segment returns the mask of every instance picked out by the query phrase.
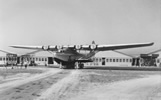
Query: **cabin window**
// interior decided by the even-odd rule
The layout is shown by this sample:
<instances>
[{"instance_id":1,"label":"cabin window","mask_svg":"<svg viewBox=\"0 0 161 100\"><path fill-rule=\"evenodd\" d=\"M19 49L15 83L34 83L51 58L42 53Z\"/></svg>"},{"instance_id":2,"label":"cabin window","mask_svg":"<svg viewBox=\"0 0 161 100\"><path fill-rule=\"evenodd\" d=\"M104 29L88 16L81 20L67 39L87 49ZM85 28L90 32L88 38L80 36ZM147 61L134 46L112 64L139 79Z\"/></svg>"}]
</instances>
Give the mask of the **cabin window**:
<instances>
[{"instance_id":1,"label":"cabin window","mask_svg":"<svg viewBox=\"0 0 161 100\"><path fill-rule=\"evenodd\" d=\"M9 58L9 61L11 61L11 58Z\"/></svg>"},{"instance_id":2,"label":"cabin window","mask_svg":"<svg viewBox=\"0 0 161 100\"><path fill-rule=\"evenodd\" d=\"M112 59L110 59L110 62L112 62Z\"/></svg>"},{"instance_id":3,"label":"cabin window","mask_svg":"<svg viewBox=\"0 0 161 100\"><path fill-rule=\"evenodd\" d=\"M128 59L126 59L126 62L128 62Z\"/></svg>"},{"instance_id":4,"label":"cabin window","mask_svg":"<svg viewBox=\"0 0 161 100\"><path fill-rule=\"evenodd\" d=\"M5 57L4 56L3 61L5 61Z\"/></svg>"},{"instance_id":5,"label":"cabin window","mask_svg":"<svg viewBox=\"0 0 161 100\"><path fill-rule=\"evenodd\" d=\"M122 59L120 59L120 62L122 62Z\"/></svg>"},{"instance_id":6,"label":"cabin window","mask_svg":"<svg viewBox=\"0 0 161 100\"><path fill-rule=\"evenodd\" d=\"M44 61L44 58L42 58L42 61Z\"/></svg>"},{"instance_id":7,"label":"cabin window","mask_svg":"<svg viewBox=\"0 0 161 100\"><path fill-rule=\"evenodd\" d=\"M45 58L45 61L47 61L47 58Z\"/></svg>"},{"instance_id":8,"label":"cabin window","mask_svg":"<svg viewBox=\"0 0 161 100\"><path fill-rule=\"evenodd\" d=\"M108 59L106 59L106 62L108 62Z\"/></svg>"},{"instance_id":9,"label":"cabin window","mask_svg":"<svg viewBox=\"0 0 161 100\"><path fill-rule=\"evenodd\" d=\"M41 61L41 58L39 58L39 61Z\"/></svg>"},{"instance_id":10,"label":"cabin window","mask_svg":"<svg viewBox=\"0 0 161 100\"><path fill-rule=\"evenodd\" d=\"M132 59L130 59L130 62L132 62Z\"/></svg>"},{"instance_id":11,"label":"cabin window","mask_svg":"<svg viewBox=\"0 0 161 100\"><path fill-rule=\"evenodd\" d=\"M159 59L157 59L157 63L159 63Z\"/></svg>"},{"instance_id":12,"label":"cabin window","mask_svg":"<svg viewBox=\"0 0 161 100\"><path fill-rule=\"evenodd\" d=\"M113 62L115 62L115 59L113 59Z\"/></svg>"},{"instance_id":13,"label":"cabin window","mask_svg":"<svg viewBox=\"0 0 161 100\"><path fill-rule=\"evenodd\" d=\"M101 58L100 57L99 62L101 62Z\"/></svg>"},{"instance_id":14,"label":"cabin window","mask_svg":"<svg viewBox=\"0 0 161 100\"><path fill-rule=\"evenodd\" d=\"M0 62L2 60L1 56L0 58Z\"/></svg>"},{"instance_id":15,"label":"cabin window","mask_svg":"<svg viewBox=\"0 0 161 100\"><path fill-rule=\"evenodd\" d=\"M123 62L125 62L125 59L123 59Z\"/></svg>"},{"instance_id":16,"label":"cabin window","mask_svg":"<svg viewBox=\"0 0 161 100\"><path fill-rule=\"evenodd\" d=\"M97 59L96 57L95 62L98 62L98 58Z\"/></svg>"}]
</instances>

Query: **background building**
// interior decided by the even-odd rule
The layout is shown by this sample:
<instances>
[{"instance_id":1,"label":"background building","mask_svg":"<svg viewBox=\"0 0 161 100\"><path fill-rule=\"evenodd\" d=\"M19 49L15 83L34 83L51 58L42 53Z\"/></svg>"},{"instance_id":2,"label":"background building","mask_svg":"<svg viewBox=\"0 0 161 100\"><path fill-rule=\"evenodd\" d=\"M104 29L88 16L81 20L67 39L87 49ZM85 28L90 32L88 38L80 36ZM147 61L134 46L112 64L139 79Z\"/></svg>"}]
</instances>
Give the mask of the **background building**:
<instances>
[{"instance_id":1,"label":"background building","mask_svg":"<svg viewBox=\"0 0 161 100\"><path fill-rule=\"evenodd\" d=\"M103 52L99 52L94 56L96 57L91 58L95 61L93 62L84 64L87 66L131 66L132 58L132 57L123 53L116 51L105 51Z\"/></svg>"},{"instance_id":2,"label":"background building","mask_svg":"<svg viewBox=\"0 0 161 100\"><path fill-rule=\"evenodd\" d=\"M0 66L9 65L15 65L17 62L17 54L11 53L1 50L0 51Z\"/></svg>"},{"instance_id":3,"label":"background building","mask_svg":"<svg viewBox=\"0 0 161 100\"><path fill-rule=\"evenodd\" d=\"M92 58L93 60L93 62L85 63L85 66L122 66L120 67L125 66L123 67L130 66L160 66L161 60L161 49L156 51L155 51L148 54L141 54L140 56L136 57L134 57L130 55L128 55L119 51L109 51L99 52ZM53 58L54 54L46 51L38 51L22 55L17 56L17 55L12 53L6 52L1 50L0 53L0 65L10 65L17 64L21 65L21 63L23 63L27 61L31 66L40 65L47 66L58 65L54 60ZM157 55L159 56L156 56Z\"/></svg>"},{"instance_id":4,"label":"background building","mask_svg":"<svg viewBox=\"0 0 161 100\"><path fill-rule=\"evenodd\" d=\"M32 60L34 60L36 64L41 65L46 65L44 66L49 65L57 65L57 64L53 59L53 54L49 52L45 51L42 51L38 52L32 55Z\"/></svg>"},{"instance_id":5,"label":"background building","mask_svg":"<svg viewBox=\"0 0 161 100\"><path fill-rule=\"evenodd\" d=\"M158 54L158 56L156 60L156 65L160 67L161 67L161 49L154 51L149 53L149 55L156 54Z\"/></svg>"}]
</instances>

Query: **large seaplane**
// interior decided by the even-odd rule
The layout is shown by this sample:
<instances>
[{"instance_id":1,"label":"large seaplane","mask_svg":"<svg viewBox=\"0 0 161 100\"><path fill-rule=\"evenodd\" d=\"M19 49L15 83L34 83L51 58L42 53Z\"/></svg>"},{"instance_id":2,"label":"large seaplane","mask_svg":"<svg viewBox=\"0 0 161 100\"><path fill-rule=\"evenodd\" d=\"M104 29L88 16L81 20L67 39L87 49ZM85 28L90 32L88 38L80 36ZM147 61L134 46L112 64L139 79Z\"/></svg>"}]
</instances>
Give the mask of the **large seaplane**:
<instances>
[{"instance_id":1,"label":"large seaplane","mask_svg":"<svg viewBox=\"0 0 161 100\"><path fill-rule=\"evenodd\" d=\"M139 43L125 44L107 45L101 45L95 44L94 40L91 45L63 45L45 46L32 46L14 45L10 47L26 49L40 50L44 50L52 53L53 55L53 59L59 64L59 68L73 68L80 69L84 68L84 63L88 62L92 62L91 56L92 57L97 53L101 51L116 50L121 49L134 48L141 47L150 46L154 44L153 42L149 43Z\"/></svg>"}]
</instances>

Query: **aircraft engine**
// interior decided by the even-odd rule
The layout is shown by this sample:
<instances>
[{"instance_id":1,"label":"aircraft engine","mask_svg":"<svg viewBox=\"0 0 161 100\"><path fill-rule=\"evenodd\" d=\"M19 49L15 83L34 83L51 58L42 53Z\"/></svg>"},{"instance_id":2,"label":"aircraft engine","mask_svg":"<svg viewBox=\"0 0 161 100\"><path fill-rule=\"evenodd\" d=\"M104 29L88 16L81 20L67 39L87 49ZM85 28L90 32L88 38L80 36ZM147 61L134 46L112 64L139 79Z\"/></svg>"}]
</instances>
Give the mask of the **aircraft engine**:
<instances>
[{"instance_id":1,"label":"aircraft engine","mask_svg":"<svg viewBox=\"0 0 161 100\"><path fill-rule=\"evenodd\" d=\"M42 49L45 50L49 50L50 48L50 46L42 46Z\"/></svg>"},{"instance_id":2,"label":"aircraft engine","mask_svg":"<svg viewBox=\"0 0 161 100\"><path fill-rule=\"evenodd\" d=\"M97 45L90 45L90 49L94 50L95 49L97 48Z\"/></svg>"},{"instance_id":3,"label":"aircraft engine","mask_svg":"<svg viewBox=\"0 0 161 100\"><path fill-rule=\"evenodd\" d=\"M63 47L64 46L58 45L55 47L59 50L61 50Z\"/></svg>"},{"instance_id":4,"label":"aircraft engine","mask_svg":"<svg viewBox=\"0 0 161 100\"><path fill-rule=\"evenodd\" d=\"M79 50L83 47L81 45L75 45L75 49Z\"/></svg>"}]
</instances>

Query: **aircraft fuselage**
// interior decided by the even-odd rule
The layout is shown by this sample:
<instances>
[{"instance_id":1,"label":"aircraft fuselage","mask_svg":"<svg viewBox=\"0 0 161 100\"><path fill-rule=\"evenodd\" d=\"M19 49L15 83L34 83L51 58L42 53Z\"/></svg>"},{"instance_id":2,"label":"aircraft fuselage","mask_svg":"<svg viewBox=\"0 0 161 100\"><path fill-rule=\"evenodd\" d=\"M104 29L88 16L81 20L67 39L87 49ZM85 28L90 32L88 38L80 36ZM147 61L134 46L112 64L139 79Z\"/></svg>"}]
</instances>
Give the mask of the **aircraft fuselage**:
<instances>
[{"instance_id":1,"label":"aircraft fuselage","mask_svg":"<svg viewBox=\"0 0 161 100\"><path fill-rule=\"evenodd\" d=\"M80 61L82 60L78 61L78 60L82 58L85 59L87 58L88 60L89 56L88 58L89 54L93 53L92 57L93 56L94 56L95 53L93 52L86 53L88 52L80 53L79 51L77 52L76 50L72 50L68 49L69 50L62 50L58 52L57 51L54 57L54 59L58 64L62 63L62 65L72 64L76 62L88 62L86 61Z\"/></svg>"}]
</instances>

